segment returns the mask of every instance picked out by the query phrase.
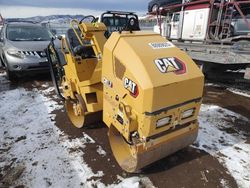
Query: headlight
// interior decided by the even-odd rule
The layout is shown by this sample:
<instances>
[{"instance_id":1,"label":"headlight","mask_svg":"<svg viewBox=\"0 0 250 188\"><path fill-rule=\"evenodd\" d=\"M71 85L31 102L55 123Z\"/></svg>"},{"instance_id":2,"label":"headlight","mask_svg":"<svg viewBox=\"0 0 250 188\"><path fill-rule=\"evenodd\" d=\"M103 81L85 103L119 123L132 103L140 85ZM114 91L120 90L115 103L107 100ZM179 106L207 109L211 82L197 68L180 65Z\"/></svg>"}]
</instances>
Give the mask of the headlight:
<instances>
[{"instance_id":1,"label":"headlight","mask_svg":"<svg viewBox=\"0 0 250 188\"><path fill-rule=\"evenodd\" d=\"M185 119L190 117L194 115L195 109L196 108L191 108L193 109L189 109L183 112L182 115L182 119Z\"/></svg>"},{"instance_id":2,"label":"headlight","mask_svg":"<svg viewBox=\"0 0 250 188\"><path fill-rule=\"evenodd\" d=\"M171 116L170 116L157 120L156 124L156 128L160 128L161 127L169 124L171 120Z\"/></svg>"},{"instance_id":3,"label":"headlight","mask_svg":"<svg viewBox=\"0 0 250 188\"><path fill-rule=\"evenodd\" d=\"M7 53L12 56L23 59L25 56L25 55L20 52L21 51L13 50L8 50Z\"/></svg>"}]
</instances>

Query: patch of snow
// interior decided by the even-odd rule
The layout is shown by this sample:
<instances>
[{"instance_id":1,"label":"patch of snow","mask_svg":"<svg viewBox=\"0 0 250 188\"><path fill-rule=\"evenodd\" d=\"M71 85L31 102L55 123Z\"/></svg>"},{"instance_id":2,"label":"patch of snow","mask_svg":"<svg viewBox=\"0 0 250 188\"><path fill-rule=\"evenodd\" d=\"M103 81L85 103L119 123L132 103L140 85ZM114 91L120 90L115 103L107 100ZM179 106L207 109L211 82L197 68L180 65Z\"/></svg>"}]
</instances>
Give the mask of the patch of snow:
<instances>
[{"instance_id":1,"label":"patch of snow","mask_svg":"<svg viewBox=\"0 0 250 188\"><path fill-rule=\"evenodd\" d=\"M115 185L111 185L108 187L113 188L115 187L116 188L132 188L130 187L139 188L140 186L140 180L142 180L138 177L131 177L129 178L123 179L119 184Z\"/></svg>"},{"instance_id":2,"label":"patch of snow","mask_svg":"<svg viewBox=\"0 0 250 188\"><path fill-rule=\"evenodd\" d=\"M229 182L227 180L223 179L222 180L221 178L220 183L223 188L230 188Z\"/></svg>"},{"instance_id":3,"label":"patch of snow","mask_svg":"<svg viewBox=\"0 0 250 188\"><path fill-rule=\"evenodd\" d=\"M205 86L209 86L220 87L220 85L219 84L211 83L205 83Z\"/></svg>"},{"instance_id":4,"label":"patch of snow","mask_svg":"<svg viewBox=\"0 0 250 188\"><path fill-rule=\"evenodd\" d=\"M102 156L106 156L106 151L103 150L101 146L98 145L97 148L97 153Z\"/></svg>"},{"instance_id":5,"label":"patch of snow","mask_svg":"<svg viewBox=\"0 0 250 188\"><path fill-rule=\"evenodd\" d=\"M229 88L227 90L235 94L250 98L250 93L245 92L240 90Z\"/></svg>"},{"instance_id":6,"label":"patch of snow","mask_svg":"<svg viewBox=\"0 0 250 188\"><path fill-rule=\"evenodd\" d=\"M117 184L106 185L106 187L103 183L99 182L94 182L90 185L92 186L100 188L139 188L143 187L154 188L154 186L150 180L149 178L145 177L138 177L134 176L136 177L124 178L120 177L119 180L121 181Z\"/></svg>"},{"instance_id":7,"label":"patch of snow","mask_svg":"<svg viewBox=\"0 0 250 188\"><path fill-rule=\"evenodd\" d=\"M41 87L48 88L49 86L49 84L47 83L43 84L42 83Z\"/></svg>"},{"instance_id":8,"label":"patch of snow","mask_svg":"<svg viewBox=\"0 0 250 188\"><path fill-rule=\"evenodd\" d=\"M202 105L199 117L200 128L198 136L197 141L193 147L195 147L205 151L217 158L218 158L219 162L225 166L235 179L239 187L246 188L250 188L250 159L249 161L250 153L250 145L246 143L246 137L239 131L235 129L234 125L235 119L240 119L244 121L249 122L247 118L233 112L214 105Z\"/></svg>"},{"instance_id":9,"label":"patch of snow","mask_svg":"<svg viewBox=\"0 0 250 188\"><path fill-rule=\"evenodd\" d=\"M95 140L90 137L90 136L85 133L83 133L83 139L86 140L87 143L93 143L91 144L95 143Z\"/></svg>"},{"instance_id":10,"label":"patch of snow","mask_svg":"<svg viewBox=\"0 0 250 188\"><path fill-rule=\"evenodd\" d=\"M43 90L42 91L43 94L47 95L51 94L51 92L55 91L54 87L48 87L47 89Z\"/></svg>"},{"instance_id":11,"label":"patch of snow","mask_svg":"<svg viewBox=\"0 0 250 188\"><path fill-rule=\"evenodd\" d=\"M4 71L0 71L0 76L6 76L6 72Z\"/></svg>"}]
</instances>

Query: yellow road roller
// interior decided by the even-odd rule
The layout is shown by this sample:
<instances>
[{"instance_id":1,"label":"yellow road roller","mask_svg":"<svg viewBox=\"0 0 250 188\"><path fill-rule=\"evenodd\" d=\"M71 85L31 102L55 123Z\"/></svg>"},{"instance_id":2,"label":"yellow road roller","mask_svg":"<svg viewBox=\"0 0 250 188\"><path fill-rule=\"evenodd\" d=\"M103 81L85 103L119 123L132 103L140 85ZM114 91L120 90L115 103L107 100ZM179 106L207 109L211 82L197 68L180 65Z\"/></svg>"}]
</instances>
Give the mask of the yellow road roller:
<instances>
[{"instance_id":1,"label":"yellow road roller","mask_svg":"<svg viewBox=\"0 0 250 188\"><path fill-rule=\"evenodd\" d=\"M136 172L146 166L179 150L193 143L197 137L198 129L198 123L197 118L202 100L204 77L201 71L187 54L158 34L152 32L140 31L137 15L127 12L110 12L109 16L100 19L105 23L99 22L93 16L89 16L80 21L73 20L65 37L61 37L61 48L57 49L52 41L46 51L50 66L53 81L56 87L56 91L65 102L67 113L73 125L79 128L86 126L102 119L109 129L108 135L113 154L121 168L128 172ZM107 27L118 29L110 31ZM92 20L87 23L86 18ZM114 25L121 21L121 25Z\"/></svg>"}]
</instances>

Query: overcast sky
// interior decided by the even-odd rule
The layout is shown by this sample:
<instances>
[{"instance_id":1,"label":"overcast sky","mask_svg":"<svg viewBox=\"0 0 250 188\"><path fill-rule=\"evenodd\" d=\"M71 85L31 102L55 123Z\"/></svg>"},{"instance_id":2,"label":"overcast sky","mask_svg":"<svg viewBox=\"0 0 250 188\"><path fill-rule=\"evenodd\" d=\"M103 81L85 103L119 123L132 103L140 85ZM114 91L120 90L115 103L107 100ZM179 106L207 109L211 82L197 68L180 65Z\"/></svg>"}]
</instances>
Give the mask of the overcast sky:
<instances>
[{"instance_id":1,"label":"overcast sky","mask_svg":"<svg viewBox=\"0 0 250 188\"><path fill-rule=\"evenodd\" d=\"M104 11L109 10L120 10L135 11L139 14L147 13L147 5L150 0L0 0L0 12L3 17L24 17L49 15L54 14L92 14L97 15Z\"/></svg>"}]
</instances>

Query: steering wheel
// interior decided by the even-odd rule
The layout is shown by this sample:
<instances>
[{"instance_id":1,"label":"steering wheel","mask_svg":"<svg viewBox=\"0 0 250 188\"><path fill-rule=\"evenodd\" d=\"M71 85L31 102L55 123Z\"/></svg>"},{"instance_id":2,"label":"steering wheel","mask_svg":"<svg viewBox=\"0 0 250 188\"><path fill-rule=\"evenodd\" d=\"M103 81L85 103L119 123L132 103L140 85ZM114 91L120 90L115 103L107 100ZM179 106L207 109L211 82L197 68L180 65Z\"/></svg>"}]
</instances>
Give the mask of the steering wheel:
<instances>
[{"instance_id":1,"label":"steering wheel","mask_svg":"<svg viewBox=\"0 0 250 188\"><path fill-rule=\"evenodd\" d=\"M83 22L85 21L83 20L90 19L89 22L92 23L96 21L96 18L92 15L87 15L89 16L85 16L80 20L80 24Z\"/></svg>"}]
</instances>

